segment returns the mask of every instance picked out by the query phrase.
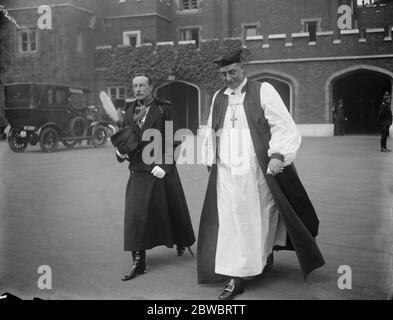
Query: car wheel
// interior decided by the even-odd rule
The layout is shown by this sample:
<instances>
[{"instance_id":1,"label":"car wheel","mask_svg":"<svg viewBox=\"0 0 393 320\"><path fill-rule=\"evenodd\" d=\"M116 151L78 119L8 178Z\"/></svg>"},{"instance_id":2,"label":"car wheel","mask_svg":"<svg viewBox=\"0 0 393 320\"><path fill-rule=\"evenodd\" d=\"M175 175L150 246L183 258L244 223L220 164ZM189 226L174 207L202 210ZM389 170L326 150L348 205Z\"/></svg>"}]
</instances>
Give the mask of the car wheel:
<instances>
[{"instance_id":1,"label":"car wheel","mask_svg":"<svg viewBox=\"0 0 393 320\"><path fill-rule=\"evenodd\" d=\"M21 135L20 131L13 129L11 129L8 136L8 142L10 147L12 151L17 152L24 152L29 142L29 138L27 137L21 137Z\"/></svg>"},{"instance_id":2,"label":"car wheel","mask_svg":"<svg viewBox=\"0 0 393 320\"><path fill-rule=\"evenodd\" d=\"M99 126L95 126L92 131L92 137L91 141L93 146L96 147L101 147L105 145L107 141L108 136L106 127L105 127L101 125L97 125Z\"/></svg>"},{"instance_id":3,"label":"car wheel","mask_svg":"<svg viewBox=\"0 0 393 320\"><path fill-rule=\"evenodd\" d=\"M68 148L72 148L76 145L78 140L76 139L72 139L74 140L63 140L62 142L64 146Z\"/></svg>"},{"instance_id":4,"label":"car wheel","mask_svg":"<svg viewBox=\"0 0 393 320\"><path fill-rule=\"evenodd\" d=\"M59 136L57 131L55 128L51 127L46 127L48 128L43 129L40 135L40 146L42 150L43 151L48 153L53 152L57 149L59 140Z\"/></svg>"},{"instance_id":5,"label":"car wheel","mask_svg":"<svg viewBox=\"0 0 393 320\"><path fill-rule=\"evenodd\" d=\"M81 116L76 116L78 117L73 118L70 123L70 128L69 130L72 136L77 137L82 137L86 136L87 131L88 127L88 123L86 119Z\"/></svg>"}]
</instances>

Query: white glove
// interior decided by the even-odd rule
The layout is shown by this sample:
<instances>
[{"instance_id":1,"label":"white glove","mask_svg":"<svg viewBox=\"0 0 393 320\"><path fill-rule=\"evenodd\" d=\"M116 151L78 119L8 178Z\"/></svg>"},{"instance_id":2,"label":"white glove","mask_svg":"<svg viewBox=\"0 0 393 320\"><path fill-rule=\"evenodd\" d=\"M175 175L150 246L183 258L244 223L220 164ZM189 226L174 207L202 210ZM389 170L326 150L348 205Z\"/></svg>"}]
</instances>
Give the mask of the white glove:
<instances>
[{"instance_id":1,"label":"white glove","mask_svg":"<svg viewBox=\"0 0 393 320\"><path fill-rule=\"evenodd\" d=\"M157 166L155 166L151 172L155 177L162 179L166 174L166 173L161 167Z\"/></svg>"}]
</instances>

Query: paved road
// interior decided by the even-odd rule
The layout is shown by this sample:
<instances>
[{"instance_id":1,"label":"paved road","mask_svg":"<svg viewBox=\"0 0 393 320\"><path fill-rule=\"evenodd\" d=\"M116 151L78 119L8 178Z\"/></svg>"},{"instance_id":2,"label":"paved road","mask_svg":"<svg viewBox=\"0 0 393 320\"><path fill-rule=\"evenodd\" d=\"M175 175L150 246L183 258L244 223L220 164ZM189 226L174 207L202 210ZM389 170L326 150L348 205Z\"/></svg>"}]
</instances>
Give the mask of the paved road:
<instances>
[{"instance_id":1,"label":"paved road","mask_svg":"<svg viewBox=\"0 0 393 320\"><path fill-rule=\"evenodd\" d=\"M11 152L5 142L0 143L0 293L8 291L26 299L37 297L49 299L216 299L222 287L196 285L196 259L187 254L177 258L174 249L159 247L148 252L148 273L124 284L119 278L128 270L130 257L122 251L123 239L123 214L124 192L128 176L127 168L114 160L112 147L97 149L86 146L72 150L62 149L52 154L44 154L36 147L29 147L23 155ZM327 262L325 266L311 274L307 281L303 280L294 252L281 252L275 255L275 267L271 273L250 283L246 291L238 299L385 299L393 283L392 273L393 243L393 155L379 152L378 137L349 136L329 138L305 138L296 163L300 175L320 218L320 234L317 240ZM197 235L201 207L207 182L207 174L202 166L182 165L179 169L190 209L194 229ZM36 286L39 275L36 271L40 265L50 265L53 277L51 290L41 290ZM351 266L352 273L352 290L340 290L337 285L339 265Z\"/></svg>"}]
</instances>

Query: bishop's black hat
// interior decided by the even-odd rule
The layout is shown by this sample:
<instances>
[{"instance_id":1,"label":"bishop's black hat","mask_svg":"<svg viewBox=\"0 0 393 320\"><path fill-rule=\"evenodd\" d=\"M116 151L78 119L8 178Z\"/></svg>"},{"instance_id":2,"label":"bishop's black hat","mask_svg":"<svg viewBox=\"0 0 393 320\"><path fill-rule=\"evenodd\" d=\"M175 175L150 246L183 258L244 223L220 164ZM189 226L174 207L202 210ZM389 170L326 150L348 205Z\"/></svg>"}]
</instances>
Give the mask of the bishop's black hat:
<instances>
[{"instance_id":1,"label":"bishop's black hat","mask_svg":"<svg viewBox=\"0 0 393 320\"><path fill-rule=\"evenodd\" d=\"M242 57L243 49L238 49L238 50L230 52L227 53L221 56L214 60L213 59L213 63L217 64L220 68L225 66L230 65L234 63L238 63L242 62Z\"/></svg>"}]
</instances>

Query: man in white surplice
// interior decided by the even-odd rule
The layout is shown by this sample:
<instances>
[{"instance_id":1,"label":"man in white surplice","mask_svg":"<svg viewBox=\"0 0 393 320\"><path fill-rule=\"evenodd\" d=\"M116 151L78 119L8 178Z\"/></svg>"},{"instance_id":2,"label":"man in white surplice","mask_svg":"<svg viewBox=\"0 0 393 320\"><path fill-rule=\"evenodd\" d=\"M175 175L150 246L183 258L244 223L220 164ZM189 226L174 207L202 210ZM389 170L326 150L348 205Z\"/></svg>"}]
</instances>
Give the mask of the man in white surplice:
<instances>
[{"instance_id":1,"label":"man in white surplice","mask_svg":"<svg viewBox=\"0 0 393 320\"><path fill-rule=\"evenodd\" d=\"M243 282L239 279L255 276L261 273L267 265L268 257L272 258L272 253L274 245L285 246L286 240L286 229L267 185L256 156L249 129L243 103L246 94L241 91L248 82L240 62L220 66L220 71L227 85L224 95L228 95L228 104L223 124L217 144L217 154L213 148L214 144L212 135L208 134L203 141L202 159L207 166L211 167L214 161L217 160L217 203L219 224L215 262L215 273L232 277L218 299L229 300L243 292ZM284 156L284 161L271 157L268 166L268 173L274 175L279 174L284 167L292 163L300 146L301 136L283 101L278 93L271 84L264 82L261 86L260 93L261 105L270 128L271 137L268 153L269 158L276 153ZM207 127L211 130L213 107L218 91L213 98Z\"/></svg>"}]
</instances>

